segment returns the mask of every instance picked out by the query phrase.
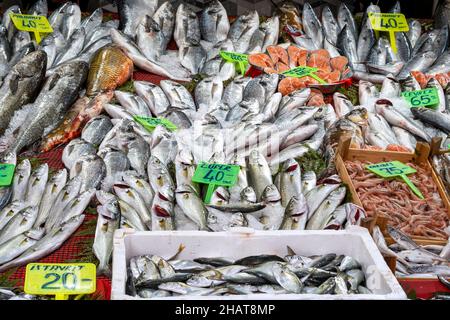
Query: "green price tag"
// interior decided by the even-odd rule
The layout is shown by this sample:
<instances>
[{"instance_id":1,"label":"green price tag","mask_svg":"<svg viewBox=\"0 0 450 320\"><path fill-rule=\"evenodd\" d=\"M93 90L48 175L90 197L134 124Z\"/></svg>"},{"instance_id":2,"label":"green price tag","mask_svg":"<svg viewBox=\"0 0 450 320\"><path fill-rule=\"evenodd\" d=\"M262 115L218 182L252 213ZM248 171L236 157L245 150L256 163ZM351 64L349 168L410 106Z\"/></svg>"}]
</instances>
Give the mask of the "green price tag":
<instances>
[{"instance_id":1,"label":"green price tag","mask_svg":"<svg viewBox=\"0 0 450 320\"><path fill-rule=\"evenodd\" d=\"M288 77L302 78L301 77L309 76L313 78L319 82L319 83L326 84L326 82L315 74L318 70L317 68L310 67L304 66L300 66L286 71L281 74Z\"/></svg>"},{"instance_id":2,"label":"green price tag","mask_svg":"<svg viewBox=\"0 0 450 320\"><path fill-rule=\"evenodd\" d=\"M136 116L135 114L134 118L133 116L134 120L140 124L146 129L151 132L153 131L156 126L161 125L165 126L168 130L175 131L177 128L177 126L168 120L164 118L156 118L152 117Z\"/></svg>"},{"instance_id":3,"label":"green price tag","mask_svg":"<svg viewBox=\"0 0 450 320\"><path fill-rule=\"evenodd\" d=\"M397 53L396 41L395 36L395 32L405 32L409 31L409 26L404 15L399 13L379 13L369 12L368 16L373 30L378 31L384 31L389 32L390 36L390 40L391 46L394 52Z\"/></svg>"},{"instance_id":4,"label":"green price tag","mask_svg":"<svg viewBox=\"0 0 450 320\"><path fill-rule=\"evenodd\" d=\"M10 14L11 19L15 26L18 30L25 31L34 32L37 43L39 44L41 41L40 33L52 33L53 29L45 16L32 15L11 13Z\"/></svg>"},{"instance_id":5,"label":"green price tag","mask_svg":"<svg viewBox=\"0 0 450 320\"><path fill-rule=\"evenodd\" d=\"M248 65L248 55L239 53L223 51L220 51L220 56L225 60L229 62L236 63L238 66L239 70L242 75L244 75Z\"/></svg>"},{"instance_id":6,"label":"green price tag","mask_svg":"<svg viewBox=\"0 0 450 320\"><path fill-rule=\"evenodd\" d=\"M432 108L432 109L436 108L439 103L439 97L438 92L436 88L427 88L427 89L412 91L407 91L402 93L403 98L413 107L425 107L427 106Z\"/></svg>"},{"instance_id":7,"label":"green price tag","mask_svg":"<svg viewBox=\"0 0 450 320\"><path fill-rule=\"evenodd\" d=\"M55 295L57 300L66 300L68 295L77 294L89 294L95 292L96 288L96 266L91 263L75 263L71 264L61 263L29 263L26 268L24 290L26 294L41 295Z\"/></svg>"},{"instance_id":8,"label":"green price tag","mask_svg":"<svg viewBox=\"0 0 450 320\"><path fill-rule=\"evenodd\" d=\"M212 195L216 186L232 186L236 184L238 175L240 170L240 166L236 165L225 164L209 163L200 163L197 167L192 179L193 182L208 184L208 188L207 193L205 197L205 203L209 203Z\"/></svg>"},{"instance_id":9,"label":"green price tag","mask_svg":"<svg viewBox=\"0 0 450 320\"><path fill-rule=\"evenodd\" d=\"M0 164L0 186L7 186L11 185L14 175L15 169L15 165L11 164Z\"/></svg>"},{"instance_id":10,"label":"green price tag","mask_svg":"<svg viewBox=\"0 0 450 320\"><path fill-rule=\"evenodd\" d=\"M424 199L424 198L419 189L408 179L407 175L411 174L416 172L416 170L404 164L399 161L392 161L390 162L379 163L375 164L366 166L367 169L380 176L386 178L401 177L404 181L409 187L419 198Z\"/></svg>"}]
</instances>

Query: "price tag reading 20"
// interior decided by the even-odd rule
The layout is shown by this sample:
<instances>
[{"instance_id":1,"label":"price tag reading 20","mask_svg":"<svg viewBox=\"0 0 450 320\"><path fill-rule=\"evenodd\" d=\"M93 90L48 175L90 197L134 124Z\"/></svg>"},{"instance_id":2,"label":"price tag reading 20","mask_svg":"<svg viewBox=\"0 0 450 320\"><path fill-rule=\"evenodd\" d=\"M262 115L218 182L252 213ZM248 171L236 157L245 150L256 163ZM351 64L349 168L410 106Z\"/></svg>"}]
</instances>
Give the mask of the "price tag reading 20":
<instances>
[{"instance_id":1,"label":"price tag reading 20","mask_svg":"<svg viewBox=\"0 0 450 320\"><path fill-rule=\"evenodd\" d=\"M96 268L94 264L90 263L63 264L41 263L29 263L26 268L24 291L28 294L41 295L56 295L57 300L66 299L67 295L76 294L89 294L95 292L96 288Z\"/></svg>"},{"instance_id":2,"label":"price tag reading 20","mask_svg":"<svg viewBox=\"0 0 450 320\"><path fill-rule=\"evenodd\" d=\"M200 163L197 167L193 177L192 181L209 185L207 193L205 197L205 202L209 203L211 197L214 190L215 186L219 185L222 186L232 186L236 184L238 175L240 170L240 166L236 165L225 164L209 163Z\"/></svg>"}]
</instances>

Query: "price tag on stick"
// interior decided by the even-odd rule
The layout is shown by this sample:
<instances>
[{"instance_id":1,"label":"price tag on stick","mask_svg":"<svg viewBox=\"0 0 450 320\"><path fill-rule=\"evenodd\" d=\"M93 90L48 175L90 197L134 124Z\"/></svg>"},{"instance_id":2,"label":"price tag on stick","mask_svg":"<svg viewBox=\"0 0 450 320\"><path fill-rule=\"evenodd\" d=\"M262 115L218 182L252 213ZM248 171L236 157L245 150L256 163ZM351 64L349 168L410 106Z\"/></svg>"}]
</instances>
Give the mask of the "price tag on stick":
<instances>
[{"instance_id":1,"label":"price tag on stick","mask_svg":"<svg viewBox=\"0 0 450 320\"><path fill-rule=\"evenodd\" d=\"M204 201L205 203L209 203L216 186L232 186L236 184L238 175L240 170L240 166L236 165L225 164L209 163L200 163L197 167L193 177L192 181L209 185L207 191Z\"/></svg>"},{"instance_id":2,"label":"price tag on stick","mask_svg":"<svg viewBox=\"0 0 450 320\"><path fill-rule=\"evenodd\" d=\"M424 107L428 106L434 109L438 105L440 101L438 92L436 88L427 88L427 89L412 91L407 91L402 93L403 98L409 102L412 107Z\"/></svg>"},{"instance_id":3,"label":"price tag on stick","mask_svg":"<svg viewBox=\"0 0 450 320\"><path fill-rule=\"evenodd\" d=\"M15 26L18 30L25 31L34 32L36 40L38 44L41 42L41 38L40 33L52 33L53 29L45 16L31 15L24 14L10 13L11 19Z\"/></svg>"},{"instance_id":4,"label":"price tag on stick","mask_svg":"<svg viewBox=\"0 0 450 320\"><path fill-rule=\"evenodd\" d=\"M394 161L390 162L387 162L374 164L366 166L367 169L380 176L386 178L401 177L408 186L419 198L424 199L424 198L419 189L411 182L407 176L409 174L416 173L416 170L406 165L399 161Z\"/></svg>"},{"instance_id":5,"label":"price tag on stick","mask_svg":"<svg viewBox=\"0 0 450 320\"><path fill-rule=\"evenodd\" d=\"M96 268L94 264L90 263L76 263L72 264L58 263L29 263L26 268L24 291L28 294L37 295L55 295L55 300L67 300L68 295L81 294L90 294L96 291Z\"/></svg>"},{"instance_id":6,"label":"price tag on stick","mask_svg":"<svg viewBox=\"0 0 450 320\"><path fill-rule=\"evenodd\" d=\"M379 13L369 12L368 16L373 30L378 31L382 31L389 32L391 46L394 52L397 53L396 40L395 36L395 32L405 32L409 31L409 26L404 15L399 13Z\"/></svg>"},{"instance_id":7,"label":"price tag on stick","mask_svg":"<svg viewBox=\"0 0 450 320\"><path fill-rule=\"evenodd\" d=\"M150 132L152 132L156 126L161 125L165 126L167 129L173 131L177 129L177 126L170 121L164 118L156 118L152 117L136 116L136 115L132 118Z\"/></svg>"},{"instance_id":8,"label":"price tag on stick","mask_svg":"<svg viewBox=\"0 0 450 320\"><path fill-rule=\"evenodd\" d=\"M244 75L248 65L248 55L239 53L223 51L220 51L220 56L225 60L229 62L236 63L241 74Z\"/></svg>"},{"instance_id":9,"label":"price tag on stick","mask_svg":"<svg viewBox=\"0 0 450 320\"><path fill-rule=\"evenodd\" d=\"M307 76L308 76L316 80L320 83L322 84L326 84L327 82L322 79L315 74L318 70L317 68L310 67L304 66L300 66L286 71L281 74L288 77L290 77L301 78Z\"/></svg>"},{"instance_id":10,"label":"price tag on stick","mask_svg":"<svg viewBox=\"0 0 450 320\"><path fill-rule=\"evenodd\" d=\"M15 165L2 163L1 165L0 163L0 186L7 186L11 185L14 175L15 169Z\"/></svg>"}]
</instances>

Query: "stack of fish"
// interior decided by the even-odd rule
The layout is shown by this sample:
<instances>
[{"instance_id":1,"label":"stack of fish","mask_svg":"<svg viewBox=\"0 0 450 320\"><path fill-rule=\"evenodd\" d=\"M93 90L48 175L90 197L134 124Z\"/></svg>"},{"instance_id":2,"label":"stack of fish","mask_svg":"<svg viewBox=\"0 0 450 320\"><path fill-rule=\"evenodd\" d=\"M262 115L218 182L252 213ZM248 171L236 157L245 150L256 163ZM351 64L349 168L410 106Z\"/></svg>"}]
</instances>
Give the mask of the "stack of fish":
<instances>
[{"instance_id":1,"label":"stack of fish","mask_svg":"<svg viewBox=\"0 0 450 320\"><path fill-rule=\"evenodd\" d=\"M329 51L331 57L341 54L346 56L349 60L349 65L353 68L355 78L381 84L386 75L391 74L401 79L405 78L413 71L421 71L433 74L450 72L448 65L450 54L446 51L448 38L448 25L423 34L421 24L416 20L409 20L409 32L395 32L397 52L394 52L387 37L381 36L377 40L368 17L368 13L380 13L380 8L376 5L369 5L363 17L361 25L358 29L352 14L345 4L341 3L336 17L328 6L323 7L320 21L309 3L305 3L302 14L302 19L304 34L297 31L289 33L294 41L303 48L310 50L315 50L323 48ZM398 1L389 12L394 13L400 13L400 5Z\"/></svg>"},{"instance_id":2,"label":"stack of fish","mask_svg":"<svg viewBox=\"0 0 450 320\"><path fill-rule=\"evenodd\" d=\"M82 19L81 11L77 4L70 2L66 2L53 12L48 18L54 32L44 38L40 44L40 48L47 53L47 76L51 75L60 66L67 62L75 61L83 61L89 64L96 52L101 48L111 43L110 29L118 29L118 20L113 20L103 23L103 13L101 8L97 9L89 16ZM41 0L42 4L47 0Z\"/></svg>"},{"instance_id":3,"label":"stack of fish","mask_svg":"<svg viewBox=\"0 0 450 320\"><path fill-rule=\"evenodd\" d=\"M448 113L449 107L447 103L447 96L437 80L432 79L427 83L427 88L436 88L439 96L439 103L434 109L422 107L411 108L407 102L400 94L406 91L421 90L416 80L411 76L401 83L388 76L384 80L380 91L372 82L360 80L359 85L359 100L360 106L354 106L346 96L340 93L335 93L333 97L335 118L339 120L332 124L325 137L325 153L330 154L330 146L337 147L338 139L334 139L333 143L329 143L329 137L340 138L343 132L351 130L355 145L361 148L408 152L412 152L415 148L417 141L431 142L432 137L443 137L442 145L447 147L450 130L450 119ZM360 117L356 117L356 113L365 113ZM353 125L349 125L353 118Z\"/></svg>"},{"instance_id":4,"label":"stack of fish","mask_svg":"<svg viewBox=\"0 0 450 320\"><path fill-rule=\"evenodd\" d=\"M296 254L288 246L288 254L283 258L276 255L266 255L250 256L235 260L224 257L198 258L191 260L177 260L173 258L166 260L158 255L144 255L132 257L129 262L128 271L127 294L144 298L168 297L181 295L212 296L242 295L251 294L336 294L340 295L357 294L373 294L365 285L366 277L359 262L351 256L339 255L333 253L315 256L304 256Z\"/></svg>"},{"instance_id":5,"label":"stack of fish","mask_svg":"<svg viewBox=\"0 0 450 320\"><path fill-rule=\"evenodd\" d=\"M103 189L96 195L101 204L96 238L104 245L94 250L102 262L100 270L107 269L112 247L104 247L111 242L113 230L120 227L130 227L140 230L205 230L222 231L234 226L248 226L258 229L339 229L347 224L358 224L364 216L363 210L351 204L343 204L346 192L339 179L333 177L316 186L315 172L304 172L302 185L300 165L293 159L305 154L312 148L318 149L322 142L330 106L322 107L302 107L310 95L310 89L299 90L283 98L276 91L278 75L264 75L254 79L238 78L227 86L222 97L222 82L217 78L201 80L195 91L195 98L181 85L169 80L161 81L161 87L149 83L136 81L134 85L138 94L116 91L115 96L120 105L107 104L104 109L113 119L103 116L93 118L84 129L80 139L72 140L63 150L63 161L74 176L89 177L90 187ZM229 189L221 187L216 190L209 205L202 203L202 188L191 180L197 164L202 161L236 164L241 168L237 184ZM163 116L176 124L178 129L172 132L160 124L151 133L132 119L134 115L147 116ZM222 114L221 121L209 122L204 109L217 105L231 106L232 118ZM221 135L233 137L236 148L226 148ZM244 109L245 104L252 104L255 113L235 112L235 108ZM267 104L258 93L271 89ZM271 158L266 149L272 144L282 151L273 149ZM271 108L271 113L264 114L264 110ZM199 148L192 143L197 138ZM268 141L258 145L267 136ZM309 137L313 138L307 142L302 141ZM277 120L282 129L278 131ZM267 118L266 124L259 122ZM108 238L110 242L101 240Z\"/></svg>"},{"instance_id":6,"label":"stack of fish","mask_svg":"<svg viewBox=\"0 0 450 320\"><path fill-rule=\"evenodd\" d=\"M67 171L62 169L50 176L47 164L41 165L32 172L30 162L26 158L16 168L12 186L8 187L2 187L2 209L0 213L0 272L15 266L20 266L29 262L33 262L47 255L60 247L78 228L82 223L85 217L84 212L95 193L95 189L89 188L89 180L79 176L69 179Z\"/></svg>"},{"instance_id":7,"label":"stack of fish","mask_svg":"<svg viewBox=\"0 0 450 320\"><path fill-rule=\"evenodd\" d=\"M218 75L224 81L233 78L235 74L234 64L223 61L219 54L221 50L241 53L265 51L267 46L278 44L279 20L277 16L272 17L260 24L258 12L252 11L240 16L230 25L227 13L222 4L218 0L211 1L198 15L190 5L182 3L176 9L169 0L156 9L158 1L140 1L120 0L119 5L119 12L121 16L121 31L111 30L112 41L122 48L138 67L149 72L175 80L188 81L192 75L201 73L209 76ZM166 50L173 36L179 50Z\"/></svg>"},{"instance_id":8,"label":"stack of fish","mask_svg":"<svg viewBox=\"0 0 450 320\"><path fill-rule=\"evenodd\" d=\"M396 275L400 276L421 275L427 274L450 277L450 241L446 246L432 245L425 245L421 246L416 243L410 238L399 230L392 227L388 226L388 234L394 239L395 243L388 246L380 229L376 226L373 231L373 237L381 253L386 256L396 258Z\"/></svg>"}]
</instances>

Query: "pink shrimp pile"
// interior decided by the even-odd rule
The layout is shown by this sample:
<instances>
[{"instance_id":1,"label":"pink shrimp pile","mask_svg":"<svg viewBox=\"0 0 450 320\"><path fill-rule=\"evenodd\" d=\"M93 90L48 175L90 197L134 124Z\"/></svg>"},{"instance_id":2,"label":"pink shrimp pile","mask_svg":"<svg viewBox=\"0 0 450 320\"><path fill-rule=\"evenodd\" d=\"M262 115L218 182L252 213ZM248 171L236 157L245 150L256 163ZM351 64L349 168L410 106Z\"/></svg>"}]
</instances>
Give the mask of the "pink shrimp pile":
<instances>
[{"instance_id":1,"label":"pink shrimp pile","mask_svg":"<svg viewBox=\"0 0 450 320\"><path fill-rule=\"evenodd\" d=\"M447 210L439 194L437 186L433 180L431 173L427 170L412 163L406 164L418 171L407 176L421 192L425 199L423 200L416 196L400 178L392 179L384 179L363 168L371 162L352 161L346 161L345 165L364 208L369 216L374 216L375 212L379 215L387 217L389 224L399 229L410 236L432 237L446 240L449 236L442 230L449 225L449 219Z\"/></svg>"}]
</instances>

